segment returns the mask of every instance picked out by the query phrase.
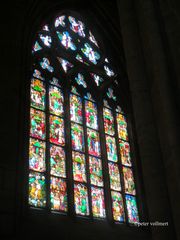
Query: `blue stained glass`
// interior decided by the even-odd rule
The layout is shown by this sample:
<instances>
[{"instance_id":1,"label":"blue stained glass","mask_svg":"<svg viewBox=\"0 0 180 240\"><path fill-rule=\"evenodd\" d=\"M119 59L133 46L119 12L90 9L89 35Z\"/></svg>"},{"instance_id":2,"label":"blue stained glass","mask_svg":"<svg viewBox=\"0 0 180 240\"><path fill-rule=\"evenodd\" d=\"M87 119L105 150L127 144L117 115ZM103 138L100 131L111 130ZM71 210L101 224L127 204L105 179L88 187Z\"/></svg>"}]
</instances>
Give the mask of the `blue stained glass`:
<instances>
[{"instance_id":1,"label":"blue stained glass","mask_svg":"<svg viewBox=\"0 0 180 240\"><path fill-rule=\"evenodd\" d=\"M43 58L43 59L40 63L40 64L43 69L47 69L49 72L53 72L54 70L55 69L51 66L50 65L50 60L49 62L48 58Z\"/></svg>"},{"instance_id":2,"label":"blue stained glass","mask_svg":"<svg viewBox=\"0 0 180 240\"><path fill-rule=\"evenodd\" d=\"M55 27L58 27L60 25L63 27L65 27L65 16L63 15L61 16L56 18L55 23Z\"/></svg>"},{"instance_id":3,"label":"blue stained glass","mask_svg":"<svg viewBox=\"0 0 180 240\"><path fill-rule=\"evenodd\" d=\"M85 89L87 86L87 85L85 81L84 80L84 76L82 74L78 73L77 77L75 77L76 82L80 85L82 85Z\"/></svg>"},{"instance_id":4,"label":"blue stained glass","mask_svg":"<svg viewBox=\"0 0 180 240\"><path fill-rule=\"evenodd\" d=\"M57 58L61 64L62 67L65 72L67 73L68 70L73 67L73 64L72 64L68 61L62 58L58 57Z\"/></svg>"},{"instance_id":5,"label":"blue stained glass","mask_svg":"<svg viewBox=\"0 0 180 240\"><path fill-rule=\"evenodd\" d=\"M81 48L81 50L84 54L89 60L90 61L95 64L97 64L97 60L101 59L100 58L100 54L93 50L91 46L87 43L85 43L83 48Z\"/></svg>"},{"instance_id":6,"label":"blue stained glass","mask_svg":"<svg viewBox=\"0 0 180 240\"><path fill-rule=\"evenodd\" d=\"M108 76L110 76L108 77L114 76L114 72L107 66L105 64L104 68L107 75Z\"/></svg>"},{"instance_id":7,"label":"blue stained glass","mask_svg":"<svg viewBox=\"0 0 180 240\"><path fill-rule=\"evenodd\" d=\"M133 196L128 195L124 196L126 197L126 202L128 213L128 221L131 223L135 223L139 222L138 210L137 207L136 198Z\"/></svg>"},{"instance_id":8,"label":"blue stained glass","mask_svg":"<svg viewBox=\"0 0 180 240\"><path fill-rule=\"evenodd\" d=\"M50 36L41 34L40 35L39 34L40 38L43 42L45 46L51 47L52 40Z\"/></svg>"},{"instance_id":9,"label":"blue stained glass","mask_svg":"<svg viewBox=\"0 0 180 240\"><path fill-rule=\"evenodd\" d=\"M69 32L66 31L62 33L57 31L57 33L58 37L61 42L61 43L66 49L70 49L74 51L75 50L77 49L75 45L72 41L72 37L71 39Z\"/></svg>"},{"instance_id":10,"label":"blue stained glass","mask_svg":"<svg viewBox=\"0 0 180 240\"><path fill-rule=\"evenodd\" d=\"M85 29L84 25L81 21L77 21L74 17L69 16L68 18L71 25L70 27L76 34L77 32L79 36L84 37L85 37L84 29Z\"/></svg>"}]
</instances>

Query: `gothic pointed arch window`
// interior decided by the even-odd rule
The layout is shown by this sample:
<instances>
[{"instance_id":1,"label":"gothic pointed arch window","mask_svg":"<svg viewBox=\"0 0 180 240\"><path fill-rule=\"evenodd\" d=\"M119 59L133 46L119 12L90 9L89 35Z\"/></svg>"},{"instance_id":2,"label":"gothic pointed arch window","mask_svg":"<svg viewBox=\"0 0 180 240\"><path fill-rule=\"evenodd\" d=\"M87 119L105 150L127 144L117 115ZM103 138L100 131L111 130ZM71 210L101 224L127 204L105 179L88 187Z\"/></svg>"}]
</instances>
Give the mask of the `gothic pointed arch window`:
<instances>
[{"instance_id":1,"label":"gothic pointed arch window","mask_svg":"<svg viewBox=\"0 0 180 240\"><path fill-rule=\"evenodd\" d=\"M124 109L122 110L118 92L118 76L97 40L93 32L76 13L66 12L56 16L45 23L35 36L32 51L32 75L30 83L30 120L29 143L29 158L28 203L30 207L40 208L54 212L93 219L102 219L133 224L139 221L136 191L130 141L128 131L127 117Z\"/></svg>"}]
</instances>

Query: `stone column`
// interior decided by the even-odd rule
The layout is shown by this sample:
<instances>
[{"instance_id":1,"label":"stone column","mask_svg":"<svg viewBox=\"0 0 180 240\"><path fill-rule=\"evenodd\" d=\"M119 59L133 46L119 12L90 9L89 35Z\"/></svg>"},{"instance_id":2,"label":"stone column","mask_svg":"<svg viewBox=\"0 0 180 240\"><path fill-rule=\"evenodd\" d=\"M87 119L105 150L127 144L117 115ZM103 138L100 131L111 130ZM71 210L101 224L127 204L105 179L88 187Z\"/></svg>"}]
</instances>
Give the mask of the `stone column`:
<instances>
[{"instance_id":1,"label":"stone column","mask_svg":"<svg viewBox=\"0 0 180 240\"><path fill-rule=\"evenodd\" d=\"M156 127L152 100L151 99L151 93L148 78L149 76L146 70L144 51L143 47L137 19L134 6L135 2L131 0L124 1L122 0L118 0L117 2L119 9L120 22L125 55L130 88L133 109L135 121L140 158L136 161L141 161L143 179L145 188L146 200L150 222L160 221L161 222L169 222L169 227L151 227L153 239L173 239L173 229L171 219L171 213L168 195L168 191L164 174L164 164L162 160L161 148L159 142L158 133ZM144 19L140 20L144 22Z\"/></svg>"}]
</instances>

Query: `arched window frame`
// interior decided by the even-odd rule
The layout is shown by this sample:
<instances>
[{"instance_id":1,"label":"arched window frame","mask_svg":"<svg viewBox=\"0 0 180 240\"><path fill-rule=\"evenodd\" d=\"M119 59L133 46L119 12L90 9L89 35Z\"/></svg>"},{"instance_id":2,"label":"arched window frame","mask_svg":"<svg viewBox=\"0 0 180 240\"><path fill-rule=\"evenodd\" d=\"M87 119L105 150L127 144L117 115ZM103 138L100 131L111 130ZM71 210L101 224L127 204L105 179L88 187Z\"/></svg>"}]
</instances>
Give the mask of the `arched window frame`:
<instances>
[{"instance_id":1,"label":"arched window frame","mask_svg":"<svg viewBox=\"0 0 180 240\"><path fill-rule=\"evenodd\" d=\"M105 143L105 138L103 118L103 99L107 99L110 105L112 106L113 110L114 119L116 119L115 115L116 113L115 109L116 105L116 103L107 97L105 89L106 91L112 84L116 79L112 78L108 81L110 82L105 82L105 84L99 88L101 90L97 93L103 93L103 94L96 96L96 94L93 96L98 104L99 125L100 127L99 132L101 136L101 146L102 158L106 159L103 164L104 164L103 169L104 167L104 182L108 182L106 185L110 184L109 183L109 177L107 166L108 161L107 160L107 154L105 148L106 148ZM62 74L64 80L66 81L61 81L63 92L64 90L64 95L66 100L65 103L66 112L65 121L68 120L67 121L66 125L70 124L70 117L68 117L69 113L68 108L69 103L69 99L68 95L70 91L70 86L71 86L69 81L67 81L72 71L70 70L69 74ZM112 222L113 221L112 212L111 207L112 209L111 203L110 196L107 192L106 195L106 201L105 199L106 204L107 220ZM72 206L73 202L72 189L68 192L69 200L69 205L72 207L69 207L69 214L73 216L75 215L75 213ZM70 157L71 161L67 162L66 163L69 170L68 172L67 170L67 178L71 182L71 186L73 181L71 162L72 164L72 158ZM67 128L66 133L67 142L69 141L66 151L70 151L73 149L69 146L71 145L70 140L70 127L64 127ZM81 88L80 88L78 84L74 82L74 84L82 96L85 94L85 90ZM71 62L69 58L67 55L66 50L68 53L68 49L61 52L61 56L68 59ZM73 16L83 22L85 22L77 13L73 13ZM99 73L96 69L96 67L91 66L92 72L93 72L101 74L101 72ZM92 85L91 89L95 86L96 86L94 82L89 81L89 85ZM76 69L81 69L82 65L80 64L75 66ZM125 211L126 219L125 223L128 223L127 218L127 211ZM117 130L116 129L116 145L118 140L117 134ZM47 162L48 156L46 156L46 162L47 166L49 165L48 160ZM50 75L46 73L42 70L45 74L47 79ZM51 199L47 200L47 205L50 206L50 200ZM121 173L121 184L124 181ZM67 15L72 12L65 11L66 15ZM87 217L93 219L92 212L89 217ZM58 16L63 15L63 12L56 15ZM46 106L48 106L48 99L46 99ZM133 165L133 160L132 163L132 169L134 168ZM84 123L83 127L85 130L85 125ZM36 57L35 61L39 60ZM109 189L109 186L104 187ZM49 193L47 189L47 194L50 194ZM84 68L86 69L86 67L84 64ZM117 124L115 120L115 125L117 125ZM69 51L70 54L73 53ZM57 52L59 51L56 48ZM74 75L72 74L71 78ZM85 75L86 77L86 73L84 73ZM101 49L100 47L98 50ZM93 92L90 93L93 94ZM115 128L117 129L117 126ZM49 207L46 208L49 209ZM104 58L105 60L105 55ZM50 168L49 166L48 169Z\"/></svg>"}]
</instances>

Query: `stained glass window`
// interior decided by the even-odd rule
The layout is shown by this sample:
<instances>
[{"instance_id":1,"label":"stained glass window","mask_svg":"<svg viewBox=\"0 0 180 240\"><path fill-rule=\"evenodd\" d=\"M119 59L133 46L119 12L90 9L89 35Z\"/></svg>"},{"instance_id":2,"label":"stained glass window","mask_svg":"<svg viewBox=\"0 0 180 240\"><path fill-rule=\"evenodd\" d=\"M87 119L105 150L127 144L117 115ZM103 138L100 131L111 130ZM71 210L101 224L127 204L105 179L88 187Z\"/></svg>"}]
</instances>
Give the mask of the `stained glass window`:
<instances>
[{"instance_id":1,"label":"stained glass window","mask_svg":"<svg viewBox=\"0 0 180 240\"><path fill-rule=\"evenodd\" d=\"M41 208L55 212L93 219L106 219L111 217L110 221L133 224L139 221L138 205L134 172L133 159L131 152L131 145L128 127L128 117L122 110L119 97L117 93L119 87L118 76L116 72L100 46L93 31L89 30L84 22L74 15L64 14L51 19L43 25L32 45L33 62L32 67L32 75L30 81L30 108L28 160L29 172L28 202L30 207Z\"/></svg>"}]
</instances>

